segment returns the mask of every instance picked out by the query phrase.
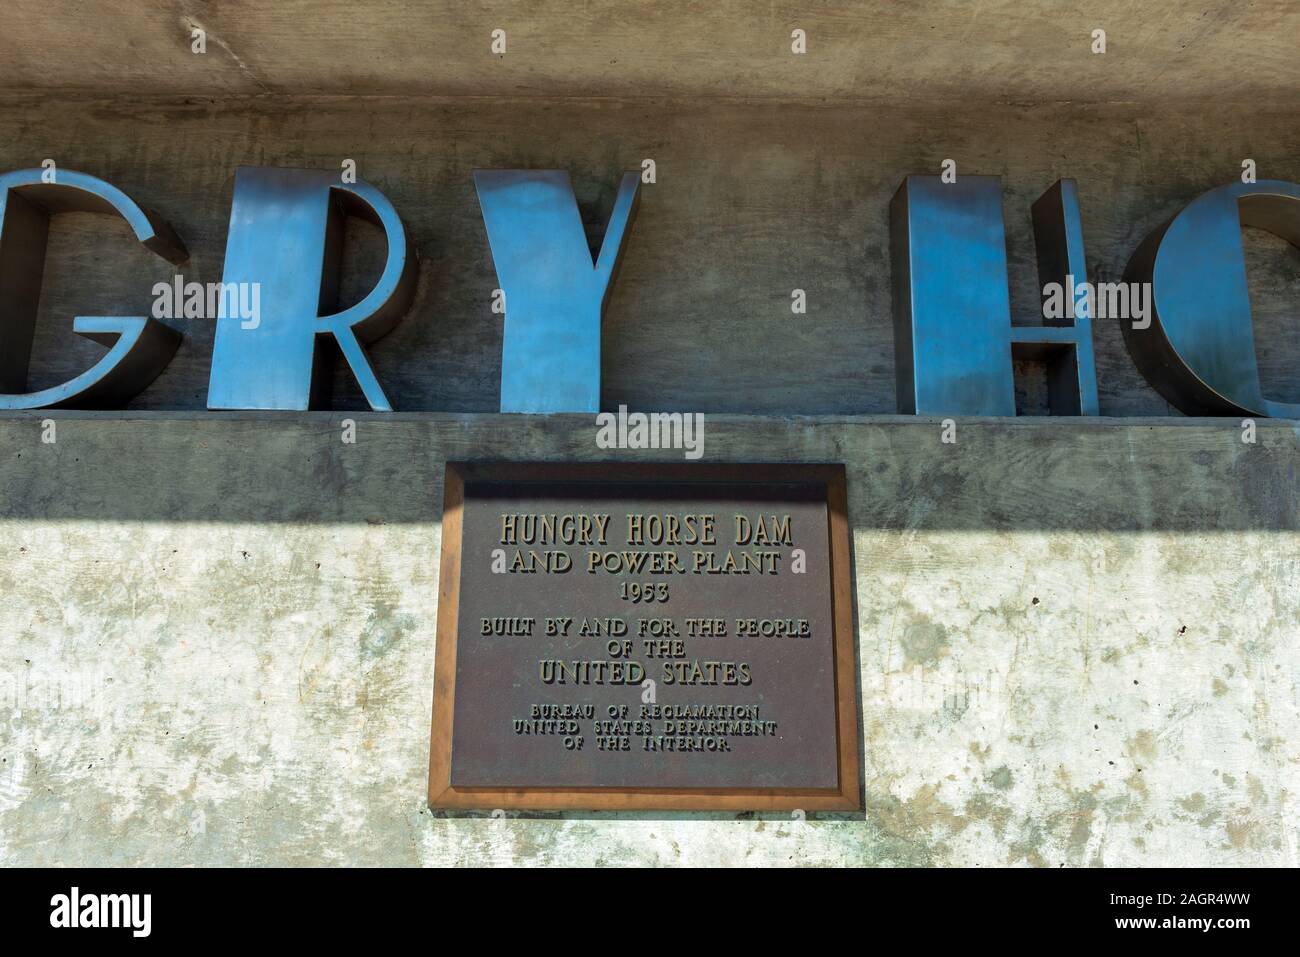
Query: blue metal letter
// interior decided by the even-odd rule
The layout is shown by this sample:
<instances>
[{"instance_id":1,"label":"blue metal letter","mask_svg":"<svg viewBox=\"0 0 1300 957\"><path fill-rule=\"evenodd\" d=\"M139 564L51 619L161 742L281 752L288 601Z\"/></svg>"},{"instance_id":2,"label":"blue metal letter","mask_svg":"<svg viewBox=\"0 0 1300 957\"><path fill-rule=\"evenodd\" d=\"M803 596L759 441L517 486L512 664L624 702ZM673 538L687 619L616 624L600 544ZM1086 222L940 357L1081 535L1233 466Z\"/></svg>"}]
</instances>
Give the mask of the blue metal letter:
<instances>
[{"instance_id":1,"label":"blue metal letter","mask_svg":"<svg viewBox=\"0 0 1300 957\"><path fill-rule=\"evenodd\" d=\"M1072 325L1011 326L1005 238L999 177L966 175L949 184L937 176L907 176L891 203L891 254L894 284L894 329L899 411L905 414L1015 416L1012 356L1047 360L1051 408L1057 413L1095 415L1098 411L1090 316L1080 307ZM1076 187L1071 179L1056 182L1034 205L1033 212L1041 281L1074 284L1085 280L1082 233Z\"/></svg>"},{"instance_id":2,"label":"blue metal letter","mask_svg":"<svg viewBox=\"0 0 1300 957\"><path fill-rule=\"evenodd\" d=\"M1040 285L1045 288L1051 283L1060 283L1073 308L1073 323L1069 317L1053 320L1046 326L1011 326L1012 356L1016 358L1041 359L1047 364L1049 403L1052 413L1060 415L1099 415L1099 404L1092 333L1091 297L1078 295L1079 285L1087 281L1080 208L1076 182L1070 178L1058 181L1033 204L1032 211Z\"/></svg>"},{"instance_id":3,"label":"blue metal letter","mask_svg":"<svg viewBox=\"0 0 1300 957\"><path fill-rule=\"evenodd\" d=\"M1253 183L1233 183L1204 193L1144 240L1131 258L1124 277L1127 282L1151 282L1150 326L1142 328L1127 320L1121 324L1126 344L1139 370L1167 400L1188 415L1237 415L1300 418L1300 404L1276 402L1263 397L1255 349L1241 226L1260 227L1300 248L1300 186L1289 182L1264 180Z\"/></svg>"},{"instance_id":4,"label":"blue metal letter","mask_svg":"<svg viewBox=\"0 0 1300 957\"><path fill-rule=\"evenodd\" d=\"M370 365L364 346L393 329L411 303L417 280L416 260L401 219L383 194L365 182L343 183L337 171L242 167L237 169L222 283L259 285L261 316L253 323L236 316L221 316L217 322L208 397L209 409L308 410L323 391L323 363L316 361L321 337L333 335L372 409L391 412L391 407ZM368 219L385 230L389 258L375 287L362 301L338 314L321 315L335 306L345 212Z\"/></svg>"},{"instance_id":5,"label":"blue metal letter","mask_svg":"<svg viewBox=\"0 0 1300 957\"><path fill-rule=\"evenodd\" d=\"M624 173L599 255L594 265L567 171L548 170L478 170L474 178L498 278L506 298L501 377L501 412L599 412L601 320L616 269L627 239L639 199L639 173Z\"/></svg>"},{"instance_id":6,"label":"blue metal letter","mask_svg":"<svg viewBox=\"0 0 1300 957\"><path fill-rule=\"evenodd\" d=\"M71 210L122 215L143 245L176 265L189 259L184 245L167 223L103 180L81 173L59 169L54 182L43 182L43 169L28 169L0 175L0 410L122 405L152 382L174 355L182 337L179 332L151 317L74 317L73 331L111 348L93 367L61 384L32 393L25 392L44 269L50 214Z\"/></svg>"}]
</instances>

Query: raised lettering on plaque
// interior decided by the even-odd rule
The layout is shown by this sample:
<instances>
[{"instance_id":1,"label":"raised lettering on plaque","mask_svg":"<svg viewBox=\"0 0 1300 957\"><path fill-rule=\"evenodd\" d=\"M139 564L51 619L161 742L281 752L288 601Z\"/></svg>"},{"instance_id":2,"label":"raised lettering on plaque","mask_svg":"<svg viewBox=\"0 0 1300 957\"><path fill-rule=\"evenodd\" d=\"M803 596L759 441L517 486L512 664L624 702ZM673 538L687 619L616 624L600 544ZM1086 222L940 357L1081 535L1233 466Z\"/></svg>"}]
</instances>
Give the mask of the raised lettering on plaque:
<instances>
[{"instance_id":1,"label":"raised lettering on plaque","mask_svg":"<svg viewBox=\"0 0 1300 957\"><path fill-rule=\"evenodd\" d=\"M776 465L448 464L446 477L429 800L437 808L857 809L859 750L844 471L842 466Z\"/></svg>"}]
</instances>

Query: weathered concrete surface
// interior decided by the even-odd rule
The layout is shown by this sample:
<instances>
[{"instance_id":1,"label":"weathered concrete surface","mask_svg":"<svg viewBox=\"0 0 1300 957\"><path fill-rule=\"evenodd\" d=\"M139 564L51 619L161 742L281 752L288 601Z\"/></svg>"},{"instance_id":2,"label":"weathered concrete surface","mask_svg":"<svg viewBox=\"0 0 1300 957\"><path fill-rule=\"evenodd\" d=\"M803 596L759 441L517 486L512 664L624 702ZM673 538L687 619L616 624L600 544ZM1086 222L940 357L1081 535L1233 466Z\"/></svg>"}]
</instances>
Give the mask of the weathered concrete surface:
<instances>
[{"instance_id":1,"label":"weathered concrete surface","mask_svg":"<svg viewBox=\"0 0 1300 957\"><path fill-rule=\"evenodd\" d=\"M71 92L209 95L307 93L491 96L546 95L636 97L662 95L865 98L883 100L948 97L1082 101L1148 98L1153 102L1270 99L1296 103L1300 88L1295 42L1300 33L1300 9L1290 0L1210 0L1152 5L1119 0L981 0L975 4L953 0L768 0L657 0L651 4L605 0L479 0L471 5L455 0L210 0L155 0L149 3L79 3L72 0L6 0L0 40L0 73L8 88ZM807 54L791 54L791 32L798 27L807 34ZM494 56L489 44L493 29L506 31L506 54ZM207 29L207 53L192 53L192 29ZM1107 33L1107 53L1092 53L1094 29Z\"/></svg>"},{"instance_id":2,"label":"weathered concrete surface","mask_svg":"<svg viewBox=\"0 0 1300 957\"><path fill-rule=\"evenodd\" d=\"M77 101L47 96L0 100L0 169L39 166L43 158L105 178L170 219L193 254L179 272L197 282L220 280L235 170L240 163L339 169L344 158L356 159L360 175L385 191L407 223L421 257L419 294L409 314L370 353L391 400L401 410L488 412L498 409L502 320L490 310L496 278L471 177L474 167L568 168L592 229L599 235L621 171L655 159L658 182L646 188L604 323L602 401L606 408L773 414L888 414L896 408L887 207L902 178L955 158L959 172L1003 176L1013 314L1028 324L1041 314L1029 209L1059 176L1079 181L1090 279L1116 282L1141 239L1202 192L1237 179L1243 158L1255 159L1260 176L1300 181L1300 129L1296 109L1261 103L1234 106L985 106L966 101L862 105L530 99L433 101L374 98L204 102ZM31 386L52 385L88 367L104 349L72 333L72 316L147 313L154 283L179 271L133 243L125 226L101 217L69 215L53 232ZM1300 250L1247 229L1258 352L1266 390L1275 400L1300 402L1300 340L1293 312L1300 299ZM1134 369L1115 320L1095 326L1101 410L1106 416L1175 414ZM214 322L177 320L187 338L166 372L132 404L149 410L204 407ZM357 229L345 254L345 299L360 299L377 276L383 244L374 232ZM361 408L360 392L346 371L335 376L335 407ZM1022 408L1042 411L1042 369L1019 384ZM791 289L807 292L807 315L791 315Z\"/></svg>"},{"instance_id":3,"label":"weathered concrete surface","mask_svg":"<svg viewBox=\"0 0 1300 957\"><path fill-rule=\"evenodd\" d=\"M781 864L1296 865L1300 784L1300 519L1296 508L1300 441L1295 422L1262 422L1253 446L1233 421L962 420L955 445L941 445L939 423L927 419L707 417L705 461L846 461L855 552L866 810L859 816L549 815L523 819L432 815L425 807L443 463L453 458L600 459L590 419L433 415L357 416L357 444L340 442L339 415L59 413L0 417L0 864ZM56 422L56 443L41 443L43 417Z\"/></svg>"}]
</instances>

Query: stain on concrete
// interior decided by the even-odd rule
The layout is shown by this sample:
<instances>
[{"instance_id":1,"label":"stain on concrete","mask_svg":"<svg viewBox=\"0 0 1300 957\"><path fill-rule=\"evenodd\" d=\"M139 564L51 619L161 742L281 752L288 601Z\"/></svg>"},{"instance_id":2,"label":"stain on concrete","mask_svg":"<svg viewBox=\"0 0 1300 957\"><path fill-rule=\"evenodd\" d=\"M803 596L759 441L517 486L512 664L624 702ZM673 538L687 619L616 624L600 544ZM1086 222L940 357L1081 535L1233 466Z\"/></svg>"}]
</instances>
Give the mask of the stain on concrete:
<instances>
[{"instance_id":1,"label":"stain on concrete","mask_svg":"<svg viewBox=\"0 0 1300 957\"><path fill-rule=\"evenodd\" d=\"M921 665L937 665L942 657L948 654L949 644L947 629L937 623L929 621L915 621L906 626L900 640L905 662L908 666Z\"/></svg>"},{"instance_id":2,"label":"stain on concrete","mask_svg":"<svg viewBox=\"0 0 1300 957\"><path fill-rule=\"evenodd\" d=\"M990 786L999 790L1006 790L1010 788L1013 781L1013 777L1009 768L1005 765L998 768L988 775L987 780Z\"/></svg>"}]
</instances>

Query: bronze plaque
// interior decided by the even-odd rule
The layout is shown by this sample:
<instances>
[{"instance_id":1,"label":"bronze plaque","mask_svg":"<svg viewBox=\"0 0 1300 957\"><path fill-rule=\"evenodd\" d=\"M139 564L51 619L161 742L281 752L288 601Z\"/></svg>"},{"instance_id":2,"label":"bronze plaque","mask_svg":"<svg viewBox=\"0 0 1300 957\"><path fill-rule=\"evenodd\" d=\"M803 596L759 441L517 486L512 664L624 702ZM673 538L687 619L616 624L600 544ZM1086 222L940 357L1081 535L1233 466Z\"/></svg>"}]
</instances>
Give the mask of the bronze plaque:
<instances>
[{"instance_id":1,"label":"bronze plaque","mask_svg":"<svg viewBox=\"0 0 1300 957\"><path fill-rule=\"evenodd\" d=\"M844 469L837 465L676 465L448 463L446 475L429 801L439 808L858 809L858 737Z\"/></svg>"}]
</instances>

